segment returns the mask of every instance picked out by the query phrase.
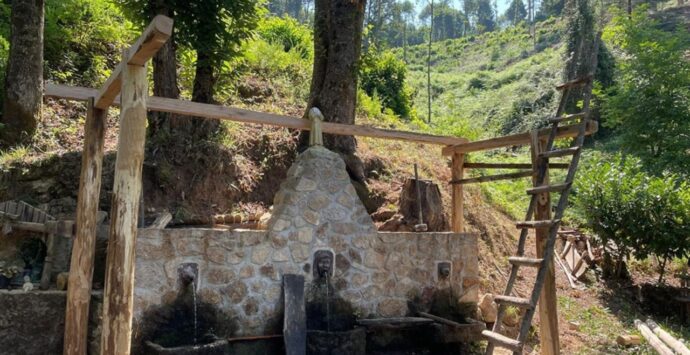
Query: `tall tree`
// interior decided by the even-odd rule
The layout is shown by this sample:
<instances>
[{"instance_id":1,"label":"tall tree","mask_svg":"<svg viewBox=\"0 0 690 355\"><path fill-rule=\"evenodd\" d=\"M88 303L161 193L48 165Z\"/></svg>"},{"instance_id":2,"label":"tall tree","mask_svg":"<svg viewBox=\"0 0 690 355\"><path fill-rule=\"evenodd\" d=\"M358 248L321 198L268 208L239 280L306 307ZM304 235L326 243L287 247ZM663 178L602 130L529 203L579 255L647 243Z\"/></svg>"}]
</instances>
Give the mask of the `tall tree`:
<instances>
[{"instance_id":1,"label":"tall tree","mask_svg":"<svg viewBox=\"0 0 690 355\"><path fill-rule=\"evenodd\" d=\"M594 15L592 7L589 0L568 0L565 10L566 16L566 43L564 81L572 80L583 77L592 71L592 51L594 47L595 34L594 33ZM583 92L583 88L574 88L569 95L566 110L573 111L578 102L582 99Z\"/></svg>"},{"instance_id":2,"label":"tall tree","mask_svg":"<svg viewBox=\"0 0 690 355\"><path fill-rule=\"evenodd\" d=\"M478 0L476 14L477 18L477 22L476 26L479 33L489 32L494 30L496 26L495 18L495 14L492 6L489 0Z\"/></svg>"},{"instance_id":3,"label":"tall tree","mask_svg":"<svg viewBox=\"0 0 690 355\"><path fill-rule=\"evenodd\" d=\"M41 115L41 111L43 88L43 39L44 17L44 0L13 0L11 6L10 48L5 83L5 95L3 105L2 129L0 131L0 142L9 145L28 142L34 134Z\"/></svg>"},{"instance_id":4,"label":"tall tree","mask_svg":"<svg viewBox=\"0 0 690 355\"><path fill-rule=\"evenodd\" d=\"M171 17L175 20L175 35L159 52L154 59L154 93L167 97L178 97L176 66L176 44L195 50L197 57L192 96L192 102L214 103L214 87L218 77L217 68L226 60L239 55L242 42L251 35L257 24L259 17L259 8L262 3L252 0L211 0L197 1L175 0L118 0L124 9L147 22L155 15L162 14ZM208 119L201 121L182 119L169 115L156 115L152 120L151 133L155 134L159 129L174 128L177 136L184 136L194 141L208 139L216 133L220 125L219 121Z\"/></svg>"},{"instance_id":5,"label":"tall tree","mask_svg":"<svg viewBox=\"0 0 690 355\"><path fill-rule=\"evenodd\" d=\"M527 15L527 11L524 4L522 0L513 0L504 14L504 18L512 25L516 25L525 19Z\"/></svg>"},{"instance_id":6,"label":"tall tree","mask_svg":"<svg viewBox=\"0 0 690 355\"><path fill-rule=\"evenodd\" d=\"M357 67L361 52L363 25L366 0L316 0L315 4L314 43L315 50L312 80L307 108L316 107L320 109L324 116L326 121L350 124L355 123L356 98L358 69ZM350 136L324 135L324 143L326 147L341 154L345 160L351 176L357 180L364 180L364 175L361 162L355 157L356 141L354 137Z\"/></svg>"}]
</instances>

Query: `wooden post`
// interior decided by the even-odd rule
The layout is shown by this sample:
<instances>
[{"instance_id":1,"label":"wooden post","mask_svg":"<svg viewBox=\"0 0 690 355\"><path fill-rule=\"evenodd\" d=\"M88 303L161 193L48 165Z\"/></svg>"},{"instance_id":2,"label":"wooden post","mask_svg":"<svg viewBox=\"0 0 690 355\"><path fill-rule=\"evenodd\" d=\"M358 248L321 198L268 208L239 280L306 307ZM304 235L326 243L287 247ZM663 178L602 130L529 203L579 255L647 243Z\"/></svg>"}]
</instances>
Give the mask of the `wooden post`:
<instances>
[{"instance_id":1,"label":"wooden post","mask_svg":"<svg viewBox=\"0 0 690 355\"><path fill-rule=\"evenodd\" d=\"M98 109L94 107L94 100L92 97L88 102L87 115L85 125L85 138L82 161L76 220L76 235L73 246L68 284L64 342L64 355L79 355L87 353L88 314L90 301L96 242L97 219L101 185L101 178L107 110Z\"/></svg>"},{"instance_id":2,"label":"wooden post","mask_svg":"<svg viewBox=\"0 0 690 355\"><path fill-rule=\"evenodd\" d=\"M130 353L132 329L135 252L135 245L138 221L139 198L142 188L142 166L143 162L146 125L146 99L148 95L148 85L145 66L122 63L122 78L120 131L115 170L106 271L103 313L103 325L101 341L101 354L116 355L126 355ZM128 58L127 52L122 58Z\"/></svg>"},{"instance_id":3,"label":"wooden post","mask_svg":"<svg viewBox=\"0 0 690 355\"><path fill-rule=\"evenodd\" d=\"M541 353L545 355L553 355L560 354L557 311L557 302L555 278L554 263L550 261L549 266L538 304L540 319L540 335ZM551 219L551 208L550 193L546 192L538 195L535 210L534 220L547 220ZM539 139L538 131L531 131L531 150L534 169L533 186L537 186L537 172L539 168L539 159L537 159L538 154L545 149L546 142ZM548 236L548 228L536 228L536 249L537 257L543 257ZM549 184L549 173L547 164L543 184L544 185ZM541 164L549 163L541 159Z\"/></svg>"},{"instance_id":4,"label":"wooden post","mask_svg":"<svg viewBox=\"0 0 690 355\"><path fill-rule=\"evenodd\" d=\"M463 210L464 206L463 189L463 185L457 183L452 185L452 231L456 233L462 233L464 229L464 219ZM465 154L461 153L456 153L452 154L451 181L458 181L462 179L463 175Z\"/></svg>"}]
</instances>

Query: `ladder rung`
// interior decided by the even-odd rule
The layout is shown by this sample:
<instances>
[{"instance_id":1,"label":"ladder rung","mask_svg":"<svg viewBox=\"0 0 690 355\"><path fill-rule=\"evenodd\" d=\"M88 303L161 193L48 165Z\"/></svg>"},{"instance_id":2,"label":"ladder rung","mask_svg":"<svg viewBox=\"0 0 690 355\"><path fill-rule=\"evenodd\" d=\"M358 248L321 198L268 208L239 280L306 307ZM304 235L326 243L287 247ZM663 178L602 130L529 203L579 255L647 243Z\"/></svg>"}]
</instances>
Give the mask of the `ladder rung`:
<instances>
[{"instance_id":1,"label":"ladder rung","mask_svg":"<svg viewBox=\"0 0 690 355\"><path fill-rule=\"evenodd\" d=\"M585 117L585 113L583 112L581 113L573 114L556 117L550 118L547 121L549 124L565 122L577 119L583 118Z\"/></svg>"},{"instance_id":2,"label":"ladder rung","mask_svg":"<svg viewBox=\"0 0 690 355\"><path fill-rule=\"evenodd\" d=\"M482 335L490 342L494 344L502 347L507 348L515 352L522 352L522 343L514 339L510 338L498 333L488 330L483 330Z\"/></svg>"},{"instance_id":3,"label":"ladder rung","mask_svg":"<svg viewBox=\"0 0 690 355\"><path fill-rule=\"evenodd\" d=\"M590 74L583 77L578 78L556 86L556 89L560 91L565 89L574 87L581 86L590 82L592 78L592 74Z\"/></svg>"},{"instance_id":4,"label":"ladder rung","mask_svg":"<svg viewBox=\"0 0 690 355\"><path fill-rule=\"evenodd\" d=\"M527 189L527 194L536 194L548 192L561 192L563 191L571 185L568 183L563 183L561 184L545 185Z\"/></svg>"},{"instance_id":5,"label":"ladder rung","mask_svg":"<svg viewBox=\"0 0 690 355\"><path fill-rule=\"evenodd\" d=\"M531 258L527 257L511 256L513 257L509 257L508 261L513 265L525 266L538 267L540 266L543 259L541 258Z\"/></svg>"},{"instance_id":6,"label":"ladder rung","mask_svg":"<svg viewBox=\"0 0 690 355\"><path fill-rule=\"evenodd\" d=\"M560 220L559 220L553 219L555 220L547 220L529 221L525 221L517 222L516 224L517 228L540 228L549 227L560 222Z\"/></svg>"},{"instance_id":7,"label":"ladder rung","mask_svg":"<svg viewBox=\"0 0 690 355\"><path fill-rule=\"evenodd\" d=\"M497 295L494 299L496 303L501 303L515 306L525 308L532 308L532 306L529 300L529 299L518 297L509 296L501 295Z\"/></svg>"},{"instance_id":8,"label":"ladder rung","mask_svg":"<svg viewBox=\"0 0 690 355\"><path fill-rule=\"evenodd\" d=\"M580 147L570 147L570 148L555 150L548 151L540 153L539 156L542 158L563 157L561 156L573 155L578 151L580 150Z\"/></svg>"}]
</instances>

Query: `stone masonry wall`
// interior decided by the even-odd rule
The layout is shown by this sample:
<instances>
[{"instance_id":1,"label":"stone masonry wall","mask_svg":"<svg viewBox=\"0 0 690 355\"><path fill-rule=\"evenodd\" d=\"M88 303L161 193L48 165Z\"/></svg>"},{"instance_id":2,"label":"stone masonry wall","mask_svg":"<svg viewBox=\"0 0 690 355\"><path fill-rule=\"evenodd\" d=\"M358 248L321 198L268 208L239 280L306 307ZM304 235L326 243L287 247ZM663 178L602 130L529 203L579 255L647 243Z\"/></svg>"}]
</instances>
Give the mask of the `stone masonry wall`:
<instances>
[{"instance_id":1,"label":"stone masonry wall","mask_svg":"<svg viewBox=\"0 0 690 355\"><path fill-rule=\"evenodd\" d=\"M437 282L436 265L438 261L450 261L452 265L450 284L462 302L476 303L478 298L477 239L474 234L436 233L376 233L356 236L350 239L333 238L326 247L319 245L318 238L303 238L286 244L265 231L232 231L208 229L177 229L153 230L141 229L138 236L135 284L135 317L140 317L148 307L172 302L179 292L177 268L182 264L190 262L197 263L199 268L198 295L201 300L214 304L236 317L239 327L239 334L248 335L264 334L268 327L280 323L282 318L281 291L282 275L286 273L300 273L310 282L314 251L330 248L335 254L335 273L332 281L340 296L352 303L361 315L402 316L408 312L406 301L428 289L443 289L449 286L448 282ZM292 244L298 244L302 250L295 253L289 252Z\"/></svg>"},{"instance_id":2,"label":"stone masonry wall","mask_svg":"<svg viewBox=\"0 0 690 355\"><path fill-rule=\"evenodd\" d=\"M140 230L137 243L135 294L135 313L140 317L147 307L172 302L179 290L177 269L184 263L197 263L199 272L198 294L201 300L217 305L237 319L240 334L254 335L272 331L266 327L282 324L281 285L282 275L287 273L304 274L307 282L311 282L314 253L326 249L334 254L333 283L340 297L352 304L360 315L403 316L408 312L407 301L416 296L451 287L461 302L476 303L478 297L477 240L475 235L446 233L378 233L351 183L343 161L339 155L319 146L313 146L298 156L275 197L273 213L267 231L232 231L196 229ZM452 270L449 280L437 281L437 262L451 262Z\"/></svg>"}]
</instances>

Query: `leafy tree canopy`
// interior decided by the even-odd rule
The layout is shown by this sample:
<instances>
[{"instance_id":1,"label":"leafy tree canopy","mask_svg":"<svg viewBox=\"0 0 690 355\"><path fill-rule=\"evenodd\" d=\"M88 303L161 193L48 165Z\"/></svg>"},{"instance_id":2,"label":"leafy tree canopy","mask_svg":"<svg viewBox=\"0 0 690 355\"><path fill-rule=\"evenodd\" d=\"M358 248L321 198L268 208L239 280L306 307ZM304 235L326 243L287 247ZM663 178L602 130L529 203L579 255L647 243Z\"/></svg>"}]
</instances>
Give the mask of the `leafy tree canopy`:
<instances>
[{"instance_id":1,"label":"leafy tree canopy","mask_svg":"<svg viewBox=\"0 0 690 355\"><path fill-rule=\"evenodd\" d=\"M616 75L617 84L607 91L608 96L604 98L603 109L609 125L615 127L620 136L622 147L627 151L640 157L648 169L658 175L665 171L673 171L687 175L690 170L690 63L686 57L690 36L685 28L680 28L676 31L666 31L659 29L657 21L649 18L645 7L641 6L633 12L631 17L619 12L604 33L604 39L625 53L618 65Z\"/></svg>"}]
</instances>

